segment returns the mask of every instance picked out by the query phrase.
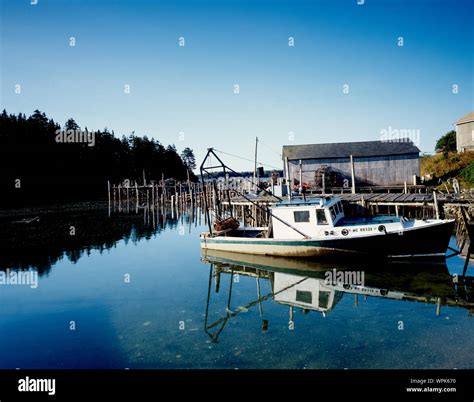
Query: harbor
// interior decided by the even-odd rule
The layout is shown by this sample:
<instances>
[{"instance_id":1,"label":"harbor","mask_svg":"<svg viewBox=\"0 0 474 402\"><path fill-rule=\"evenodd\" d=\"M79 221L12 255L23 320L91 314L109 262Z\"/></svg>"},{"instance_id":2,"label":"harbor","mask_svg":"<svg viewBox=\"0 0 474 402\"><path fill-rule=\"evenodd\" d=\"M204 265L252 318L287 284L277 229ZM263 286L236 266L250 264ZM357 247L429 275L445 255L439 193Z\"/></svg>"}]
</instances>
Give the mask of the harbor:
<instances>
[{"instance_id":1,"label":"harbor","mask_svg":"<svg viewBox=\"0 0 474 402\"><path fill-rule=\"evenodd\" d=\"M257 154L258 138L256 138L254 174L253 179L231 180L229 174L239 174L223 162L218 154L227 153L210 148L200 166L200 188L188 181L184 192L181 183L176 183L169 193L172 211L176 203L182 205L190 202L190 209L203 207L209 231L201 235L201 248L269 255L303 257L325 257L331 254L345 254L401 258L445 256L449 239L455 227L456 236L469 239L466 262L470 257L470 210L469 193L461 193L458 183L452 196L446 186L447 193L417 184L419 171L418 149L411 142L393 143L376 142L364 143L327 144L299 147L283 146L284 178L279 178L278 171L273 171L269 182L259 180L264 168L257 168ZM161 182L147 187L143 171L143 187L145 191L147 208L154 208L156 203L166 203L167 183L163 176ZM292 177L289 156L294 159L305 157L311 162L311 170L305 169L305 174L315 178L312 182L304 178L302 158L297 165L298 178ZM326 174L332 175L331 182L337 185L341 180L350 186L350 193L334 193L335 187L326 186ZM403 193L380 193L380 184L392 187L404 178ZM400 164L400 172L392 175L392 183L379 174L386 168L388 173L398 170L394 164ZM358 184L367 184L368 176L371 180L370 193L357 193ZM328 169L329 158L335 161L340 173L334 174ZM325 170L323 174L314 162L316 157L323 158ZM136 212L140 203L140 191L135 181ZM357 158L366 160L364 170L356 169ZM126 180L127 209L130 204L130 183ZM458 249L449 248L456 254L461 254L466 241L464 239ZM413 174L414 194L405 180ZM374 167L370 167L370 156L375 154ZM406 158L413 160L412 166L407 169ZM117 188L120 208L121 188L120 184ZM111 199L109 181L108 186L109 212ZM344 169L350 173L350 181L344 174ZM366 145L376 148L368 153ZM116 201L115 186L113 187L114 206ZM216 177L215 169L222 170ZM381 161L378 155L386 155Z\"/></svg>"},{"instance_id":2,"label":"harbor","mask_svg":"<svg viewBox=\"0 0 474 402\"><path fill-rule=\"evenodd\" d=\"M473 0L441 1L185 0L181 1L31 0L1 3L2 47L0 131L0 360L0 401L31 399L140 399L181 390L238 389L241 394L254 387L268 400L285 388L311 391L320 399L378 400L391 396L398 400L441 399L473 401L474 311L474 126L472 62Z\"/></svg>"},{"instance_id":3,"label":"harbor","mask_svg":"<svg viewBox=\"0 0 474 402\"><path fill-rule=\"evenodd\" d=\"M143 206L129 211L123 203L109 214L108 202L95 205L78 205L65 210L64 206L31 212L41 217L34 227L38 233L35 241L31 224L16 224L17 239L9 239L4 216L2 220L2 232L9 247L9 259L0 258L1 265L25 269L36 266L39 273L38 286L2 286L1 341L10 345L0 359L1 367L97 368L112 367L139 369L155 367L166 368L363 368L472 367L470 343L463 343L465 353L457 355L459 344L444 339L463 339L472 324L472 262L463 277L464 258L458 255L436 264L402 263L385 267L365 261L340 263L222 254L201 251L197 245L198 234L207 229L202 209L171 210L169 202L166 209L155 207L154 214ZM363 272L365 285L352 284L350 280L325 286L326 274L336 272ZM60 247L55 234L68 233L72 224L78 232ZM23 346L39 339L42 345L33 352ZM426 326L437 334L436 338L426 339ZM320 302L316 311L308 304L309 295L311 291L313 303ZM73 303L76 307L57 310L57 305ZM449 244L456 248L456 239L453 235ZM30 305L36 305L28 314L24 310ZM71 321L75 321L75 330L70 329ZM224 329L216 334L225 321Z\"/></svg>"}]
</instances>

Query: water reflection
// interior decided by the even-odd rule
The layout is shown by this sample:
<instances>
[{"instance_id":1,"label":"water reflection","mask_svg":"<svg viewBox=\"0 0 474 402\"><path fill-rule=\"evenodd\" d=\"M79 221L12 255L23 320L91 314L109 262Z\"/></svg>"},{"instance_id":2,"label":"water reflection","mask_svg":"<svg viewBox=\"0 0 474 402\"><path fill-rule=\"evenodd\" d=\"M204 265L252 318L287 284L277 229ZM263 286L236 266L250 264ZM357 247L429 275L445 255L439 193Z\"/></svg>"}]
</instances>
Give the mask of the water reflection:
<instances>
[{"instance_id":1,"label":"water reflection","mask_svg":"<svg viewBox=\"0 0 474 402\"><path fill-rule=\"evenodd\" d=\"M32 213L40 218L31 223L21 219L17 216L11 217L4 217L0 219L0 270L11 269L37 269L40 275L46 275L56 263L65 258L76 264L82 256L90 254L92 250L97 250L101 253L116 246L117 242L122 240L136 244L143 239L147 240L167 229L178 229L182 231L191 231L191 228L201 224L201 210L189 208L183 211L179 211L166 208L141 207L135 211L128 211L125 207L115 208L112 212L106 203L102 204L94 204L92 208L85 205L75 205L39 210Z\"/></svg>"},{"instance_id":2,"label":"water reflection","mask_svg":"<svg viewBox=\"0 0 474 402\"><path fill-rule=\"evenodd\" d=\"M41 211L40 222L20 228L8 229L14 235L23 234L12 239L2 230L0 235L17 253L2 245L7 254L0 253L6 267L44 262L49 268L55 258L60 258L48 275L43 275L36 290L26 286L0 286L0 342L10 346L0 354L0 368L250 368L402 368L472 367L473 346L464 342L462 352L452 339L462 338L472 330L473 321L467 316L465 307L472 310L472 285L464 279L456 284L450 274L462 272L463 259L456 257L448 260L449 272L444 264L398 264L392 267L372 266L354 261L344 265L231 254L200 254L199 233L207 229L200 210L155 210L153 215L151 209L111 211L110 219L106 208L63 208L59 211ZM346 283L327 284L325 274L332 269L365 273L363 287ZM68 325L73 319L79 323L78 330L72 333ZM70 238L68 232L71 223L76 225L76 237ZM399 320L406 321L405 331L399 331L397 327ZM0 225L9 226L0 214ZM126 274L132 275L130 283L124 280ZM440 317L436 316L437 304L441 310ZM442 307L451 304L462 308Z\"/></svg>"},{"instance_id":3,"label":"water reflection","mask_svg":"<svg viewBox=\"0 0 474 402\"><path fill-rule=\"evenodd\" d=\"M375 297L408 302L421 302L433 305L433 313L439 316L442 306L455 306L466 309L471 317L474 311L474 277L451 275L444 259L430 262L411 261L389 262L374 264L368 263L342 264L232 253L207 250L201 256L203 262L210 265L204 327L206 332L213 342L217 342L227 323L241 313L258 307L262 331L266 331L270 325L264 314L264 302L272 301L288 309L289 329L295 323L295 310L299 310L304 314L315 312L324 316L334 310L343 297L352 295L356 306L371 297ZM233 307L233 286L235 279L242 276L256 279L255 297L239 307ZM210 319L210 312L213 306L213 293L219 293L223 280L229 281L226 307L218 319ZM268 282L271 292L261 295L262 281ZM358 277L354 273L363 275L363 283L350 280Z\"/></svg>"}]
</instances>

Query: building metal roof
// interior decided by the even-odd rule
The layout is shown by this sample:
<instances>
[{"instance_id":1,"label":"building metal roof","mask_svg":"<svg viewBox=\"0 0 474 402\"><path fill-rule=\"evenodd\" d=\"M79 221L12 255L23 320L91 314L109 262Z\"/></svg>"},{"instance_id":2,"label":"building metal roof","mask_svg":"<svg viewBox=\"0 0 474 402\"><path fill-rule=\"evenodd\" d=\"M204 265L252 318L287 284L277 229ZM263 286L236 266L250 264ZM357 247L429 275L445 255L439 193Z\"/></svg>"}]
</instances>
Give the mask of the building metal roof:
<instances>
[{"instance_id":1,"label":"building metal roof","mask_svg":"<svg viewBox=\"0 0 474 402\"><path fill-rule=\"evenodd\" d=\"M474 111L472 111L460 119L455 123L456 125L463 124L471 122L474 122Z\"/></svg>"},{"instance_id":2,"label":"building metal roof","mask_svg":"<svg viewBox=\"0 0 474 402\"><path fill-rule=\"evenodd\" d=\"M306 159L346 158L351 155L354 157L360 157L383 156L409 154L419 153L420 151L411 141L405 140L399 141L371 141L357 142L335 143L316 144L294 145L284 145L282 154L283 158L288 157L289 160Z\"/></svg>"}]
</instances>

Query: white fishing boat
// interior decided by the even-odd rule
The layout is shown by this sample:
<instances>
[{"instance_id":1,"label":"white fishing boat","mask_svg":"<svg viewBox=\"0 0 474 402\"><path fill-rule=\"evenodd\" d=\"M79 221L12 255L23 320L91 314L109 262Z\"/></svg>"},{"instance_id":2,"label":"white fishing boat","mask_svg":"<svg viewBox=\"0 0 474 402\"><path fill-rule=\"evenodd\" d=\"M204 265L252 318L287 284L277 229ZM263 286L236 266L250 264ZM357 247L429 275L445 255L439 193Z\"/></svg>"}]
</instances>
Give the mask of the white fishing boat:
<instances>
[{"instance_id":1,"label":"white fishing boat","mask_svg":"<svg viewBox=\"0 0 474 402\"><path fill-rule=\"evenodd\" d=\"M367 218L355 218L349 219L345 217L341 200L336 196L287 200L279 202L269 208L271 222L269 227L237 227L236 223L231 228L201 233L201 248L233 252L292 257L316 257L337 254L362 254L375 256L400 257L445 256L454 226L454 220L431 219L419 220L393 216L378 216Z\"/></svg>"},{"instance_id":2,"label":"white fishing boat","mask_svg":"<svg viewBox=\"0 0 474 402\"><path fill-rule=\"evenodd\" d=\"M213 212L216 218L213 226L205 192L206 213L209 231L201 234L201 248L205 250L215 250L248 254L290 257L305 257L309 258L342 255L400 258L445 256L454 227L454 220L434 219L420 220L394 216L381 216L350 218L345 217L342 201L338 196L298 197L284 200L271 194L276 201L268 206L263 206L244 194L240 194L246 201L263 210L269 217L269 227L244 227L232 216L223 217L219 207ZM210 169L222 167L224 174L229 171L235 172L223 163L210 147L201 167L201 176L205 193L204 174L211 176ZM204 167L212 154L218 162L219 166ZM226 189L228 206L231 205L230 192Z\"/></svg>"}]
</instances>

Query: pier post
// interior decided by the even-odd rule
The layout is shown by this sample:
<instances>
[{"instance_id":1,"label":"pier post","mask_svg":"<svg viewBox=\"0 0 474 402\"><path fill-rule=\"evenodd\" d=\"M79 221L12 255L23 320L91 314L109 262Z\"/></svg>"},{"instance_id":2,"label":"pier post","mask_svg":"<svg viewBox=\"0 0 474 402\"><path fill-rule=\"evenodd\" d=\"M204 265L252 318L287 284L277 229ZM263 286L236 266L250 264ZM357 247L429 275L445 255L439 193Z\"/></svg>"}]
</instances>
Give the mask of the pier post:
<instances>
[{"instance_id":1,"label":"pier post","mask_svg":"<svg viewBox=\"0 0 474 402\"><path fill-rule=\"evenodd\" d=\"M302 161L300 158L299 163L299 193L301 194L303 191L302 171Z\"/></svg>"},{"instance_id":2,"label":"pier post","mask_svg":"<svg viewBox=\"0 0 474 402\"><path fill-rule=\"evenodd\" d=\"M127 204L127 212L129 212L130 203L129 196L129 184L127 181L126 188Z\"/></svg>"},{"instance_id":3,"label":"pier post","mask_svg":"<svg viewBox=\"0 0 474 402\"><path fill-rule=\"evenodd\" d=\"M136 201L136 213L138 213L139 201L138 185L136 181L135 180L135 185Z\"/></svg>"},{"instance_id":4,"label":"pier post","mask_svg":"<svg viewBox=\"0 0 474 402\"><path fill-rule=\"evenodd\" d=\"M152 210L154 210L155 202L155 190L154 183L152 183L151 191L152 197L151 195L152 201Z\"/></svg>"},{"instance_id":5,"label":"pier post","mask_svg":"<svg viewBox=\"0 0 474 402\"><path fill-rule=\"evenodd\" d=\"M119 184L118 189L118 197L119 207L119 211L121 211L121 184Z\"/></svg>"},{"instance_id":6,"label":"pier post","mask_svg":"<svg viewBox=\"0 0 474 402\"><path fill-rule=\"evenodd\" d=\"M291 188L290 181L289 164L288 157L285 157L285 164L286 176L287 194L288 200L291 200Z\"/></svg>"},{"instance_id":7,"label":"pier post","mask_svg":"<svg viewBox=\"0 0 474 402\"><path fill-rule=\"evenodd\" d=\"M110 186L110 182L108 179L107 183L108 187L108 215L110 218L111 210L111 201Z\"/></svg>"},{"instance_id":8,"label":"pier post","mask_svg":"<svg viewBox=\"0 0 474 402\"><path fill-rule=\"evenodd\" d=\"M356 193L355 180L355 173L354 162L353 155L350 155L351 174L352 188L352 194L354 194Z\"/></svg>"},{"instance_id":9,"label":"pier post","mask_svg":"<svg viewBox=\"0 0 474 402\"><path fill-rule=\"evenodd\" d=\"M433 200L435 212L435 215L436 219L440 219L439 208L438 204L437 199L436 191L433 191Z\"/></svg>"},{"instance_id":10,"label":"pier post","mask_svg":"<svg viewBox=\"0 0 474 402\"><path fill-rule=\"evenodd\" d=\"M157 183L156 186L156 197L157 203L160 203L161 200L159 190L159 183ZM159 208L164 208L164 203L163 205Z\"/></svg>"}]
</instances>

